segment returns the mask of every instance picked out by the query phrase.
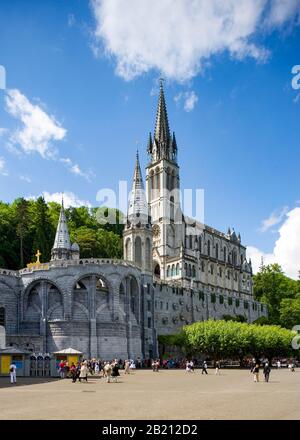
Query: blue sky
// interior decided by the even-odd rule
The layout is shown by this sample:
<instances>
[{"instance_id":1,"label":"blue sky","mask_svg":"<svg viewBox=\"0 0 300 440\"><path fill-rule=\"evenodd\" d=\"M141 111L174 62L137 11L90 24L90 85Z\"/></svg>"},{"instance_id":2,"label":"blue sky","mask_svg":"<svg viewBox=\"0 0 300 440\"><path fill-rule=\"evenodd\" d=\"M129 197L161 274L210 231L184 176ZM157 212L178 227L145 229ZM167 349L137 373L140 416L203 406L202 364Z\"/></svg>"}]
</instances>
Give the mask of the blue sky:
<instances>
[{"instance_id":1,"label":"blue sky","mask_svg":"<svg viewBox=\"0 0 300 440\"><path fill-rule=\"evenodd\" d=\"M148 134L154 128L159 76L163 75L171 130L175 131L178 144L182 188L205 188L205 223L225 232L229 225L241 232L243 242L252 248L253 259L263 255L272 262L277 241L281 238L293 214L299 220L300 180L299 166L300 114L299 90L292 89L292 67L300 64L299 2L291 0L289 11L276 10L281 6L275 1L255 12L253 0L244 0L250 15L244 29L240 23L227 33L230 37L223 47L222 38L212 34L206 45L201 22L205 17L213 22L217 17L205 10L199 12L199 27L195 21L194 52L189 50L189 45L176 46L188 23L190 10L185 0L181 1L184 12L178 11L179 33L173 32L173 24L156 21L163 27L170 26L171 32L159 38L172 40L157 47L155 37L148 38L138 29L138 38L129 35L138 17L140 25L150 12L143 9L149 1L130 3L135 11L134 18L123 1L38 1L4 0L0 6L0 64L6 68L6 90L0 90L0 200L10 201L19 196L37 196L42 193L72 192L75 198L96 205L96 193L101 187L117 189L119 179L131 181L137 146L140 151L141 164L146 165L146 146ZM46 123L45 132L34 134L35 121ZM298 259L300 269L300 244L286 259ZM149 20L159 13L154 4ZM26 111L39 119L26 120ZM292 241L291 234L292 226L285 235ZM40 144L44 142L45 151L41 155ZM164 1L166 8L170 5L169 0ZM145 35L149 24L145 21ZM50 119L44 121L42 113ZM221 11L221 16L231 12ZM287 273L290 267L285 261ZM118 20L122 20L122 30Z\"/></svg>"}]
</instances>

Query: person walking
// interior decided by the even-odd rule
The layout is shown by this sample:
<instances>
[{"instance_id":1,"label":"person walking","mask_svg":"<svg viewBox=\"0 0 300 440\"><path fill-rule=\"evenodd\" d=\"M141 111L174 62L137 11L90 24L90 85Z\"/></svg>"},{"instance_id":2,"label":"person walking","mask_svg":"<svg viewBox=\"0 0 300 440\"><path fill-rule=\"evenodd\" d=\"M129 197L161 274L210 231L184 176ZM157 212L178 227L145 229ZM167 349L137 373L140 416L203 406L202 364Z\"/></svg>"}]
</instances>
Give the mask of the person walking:
<instances>
[{"instance_id":1,"label":"person walking","mask_svg":"<svg viewBox=\"0 0 300 440\"><path fill-rule=\"evenodd\" d=\"M219 369L220 371L220 365L219 361L216 361L215 364L215 375L219 375L220 374Z\"/></svg>"},{"instance_id":2,"label":"person walking","mask_svg":"<svg viewBox=\"0 0 300 440\"><path fill-rule=\"evenodd\" d=\"M118 382L117 381L118 376L120 376L119 371L119 367L117 362L114 362L112 365L111 376L114 382Z\"/></svg>"},{"instance_id":3,"label":"person walking","mask_svg":"<svg viewBox=\"0 0 300 440\"><path fill-rule=\"evenodd\" d=\"M16 370L17 368L14 362L12 360L12 362L9 369L10 377L10 383L13 384L17 382L16 379Z\"/></svg>"},{"instance_id":4,"label":"person walking","mask_svg":"<svg viewBox=\"0 0 300 440\"><path fill-rule=\"evenodd\" d=\"M125 368L124 374L130 374L130 362L129 360L125 360L124 370Z\"/></svg>"},{"instance_id":5,"label":"person walking","mask_svg":"<svg viewBox=\"0 0 300 440\"><path fill-rule=\"evenodd\" d=\"M253 371L254 382L259 382L259 365L260 364L256 363L255 368L254 366L252 373Z\"/></svg>"},{"instance_id":6,"label":"person walking","mask_svg":"<svg viewBox=\"0 0 300 440\"><path fill-rule=\"evenodd\" d=\"M104 378L105 376L107 380L107 383L110 383L110 381L112 373L112 365L108 362L107 362L104 367L103 370L104 374Z\"/></svg>"},{"instance_id":7,"label":"person walking","mask_svg":"<svg viewBox=\"0 0 300 440\"><path fill-rule=\"evenodd\" d=\"M266 362L263 369L264 379L265 377L265 382L269 382L269 378L271 370L270 366L268 362Z\"/></svg>"},{"instance_id":8,"label":"person walking","mask_svg":"<svg viewBox=\"0 0 300 440\"><path fill-rule=\"evenodd\" d=\"M84 363L83 361L80 369L79 382L81 382L81 379L85 379L86 383L87 381L88 372L87 361L84 361Z\"/></svg>"},{"instance_id":9,"label":"person walking","mask_svg":"<svg viewBox=\"0 0 300 440\"><path fill-rule=\"evenodd\" d=\"M207 369L207 365L206 361L204 361L202 367L202 375L205 371L205 374L208 374Z\"/></svg>"}]
</instances>

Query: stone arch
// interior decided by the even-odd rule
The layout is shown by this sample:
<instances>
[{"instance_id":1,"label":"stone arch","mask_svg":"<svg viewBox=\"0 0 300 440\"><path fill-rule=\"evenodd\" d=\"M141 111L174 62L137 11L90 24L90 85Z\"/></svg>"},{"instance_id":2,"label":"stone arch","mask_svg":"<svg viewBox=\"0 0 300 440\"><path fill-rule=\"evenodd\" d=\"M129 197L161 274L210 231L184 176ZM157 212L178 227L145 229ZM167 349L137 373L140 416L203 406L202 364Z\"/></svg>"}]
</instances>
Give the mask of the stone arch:
<instances>
[{"instance_id":1,"label":"stone arch","mask_svg":"<svg viewBox=\"0 0 300 440\"><path fill-rule=\"evenodd\" d=\"M64 313L64 307L63 294L59 286L52 280L45 278L34 280L27 286L23 295L22 302L23 319L29 321L37 322L41 319L43 307L42 308L43 300L43 296L41 295L46 295L47 310L45 310L45 315L48 316L50 310L54 311L56 308L56 316L63 319ZM42 284L46 285L45 286L45 293L41 293Z\"/></svg>"}]
</instances>

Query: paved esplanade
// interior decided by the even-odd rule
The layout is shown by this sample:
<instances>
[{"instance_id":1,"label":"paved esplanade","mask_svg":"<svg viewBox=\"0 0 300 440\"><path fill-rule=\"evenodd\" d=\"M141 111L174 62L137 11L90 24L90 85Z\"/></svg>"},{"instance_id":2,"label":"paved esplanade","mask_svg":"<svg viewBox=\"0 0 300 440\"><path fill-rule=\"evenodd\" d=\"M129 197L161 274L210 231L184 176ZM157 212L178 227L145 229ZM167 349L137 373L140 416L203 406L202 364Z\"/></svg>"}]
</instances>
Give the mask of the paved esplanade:
<instances>
[{"instance_id":1,"label":"paved esplanade","mask_svg":"<svg viewBox=\"0 0 300 440\"><path fill-rule=\"evenodd\" d=\"M300 370L292 373L285 369L271 371L271 383L254 383L252 374L246 370L222 370L220 376L215 376L212 369L206 377L197 370L195 374L186 373L182 370L170 371L163 370L157 373L147 370L137 370L134 374L126 376L121 372L120 383L107 384L104 379L91 378L89 383L71 383L71 380L52 380L30 384L31 379L19 379L18 386L8 386L8 378L0 378L0 419L168 419L300 419Z\"/></svg>"}]
</instances>

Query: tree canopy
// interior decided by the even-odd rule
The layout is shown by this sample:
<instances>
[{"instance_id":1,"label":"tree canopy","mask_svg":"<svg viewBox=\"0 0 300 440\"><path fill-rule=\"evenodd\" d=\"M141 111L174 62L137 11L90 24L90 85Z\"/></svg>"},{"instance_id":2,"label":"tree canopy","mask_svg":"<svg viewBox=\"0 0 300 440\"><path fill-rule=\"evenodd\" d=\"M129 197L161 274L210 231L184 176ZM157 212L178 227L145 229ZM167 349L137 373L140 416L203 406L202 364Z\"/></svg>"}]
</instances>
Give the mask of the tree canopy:
<instances>
[{"instance_id":1,"label":"tree canopy","mask_svg":"<svg viewBox=\"0 0 300 440\"><path fill-rule=\"evenodd\" d=\"M35 200L27 200L20 197L10 204L0 201L0 267L14 270L24 267L28 262L34 261L37 248L42 252L41 261L49 261L53 244L60 211L60 204L53 202L46 203L42 196ZM107 208L88 208L83 206L76 208L72 207L65 209L71 241L79 243L81 256L85 258L122 258L122 247L123 215L120 211ZM116 220L114 224L104 223L109 216L113 216ZM99 217L102 218L99 224Z\"/></svg>"},{"instance_id":2,"label":"tree canopy","mask_svg":"<svg viewBox=\"0 0 300 440\"><path fill-rule=\"evenodd\" d=\"M210 320L202 322L198 322L184 327L180 334L162 337L159 338L160 342L168 345L180 345L188 353L203 353L209 356L213 359L237 358L242 359L245 355L250 355L256 358L264 356L270 359L276 356L287 356L293 354L291 342L296 332L273 325L260 325L243 323L234 321L216 320L218 321Z\"/></svg>"},{"instance_id":3,"label":"tree canopy","mask_svg":"<svg viewBox=\"0 0 300 440\"><path fill-rule=\"evenodd\" d=\"M268 306L268 319L266 322L270 324L278 324L290 328L299 323L300 315L300 281L291 279L284 274L281 268L278 264L272 264L266 266L262 265L258 273L254 277L254 295L256 299L264 303Z\"/></svg>"}]
</instances>

